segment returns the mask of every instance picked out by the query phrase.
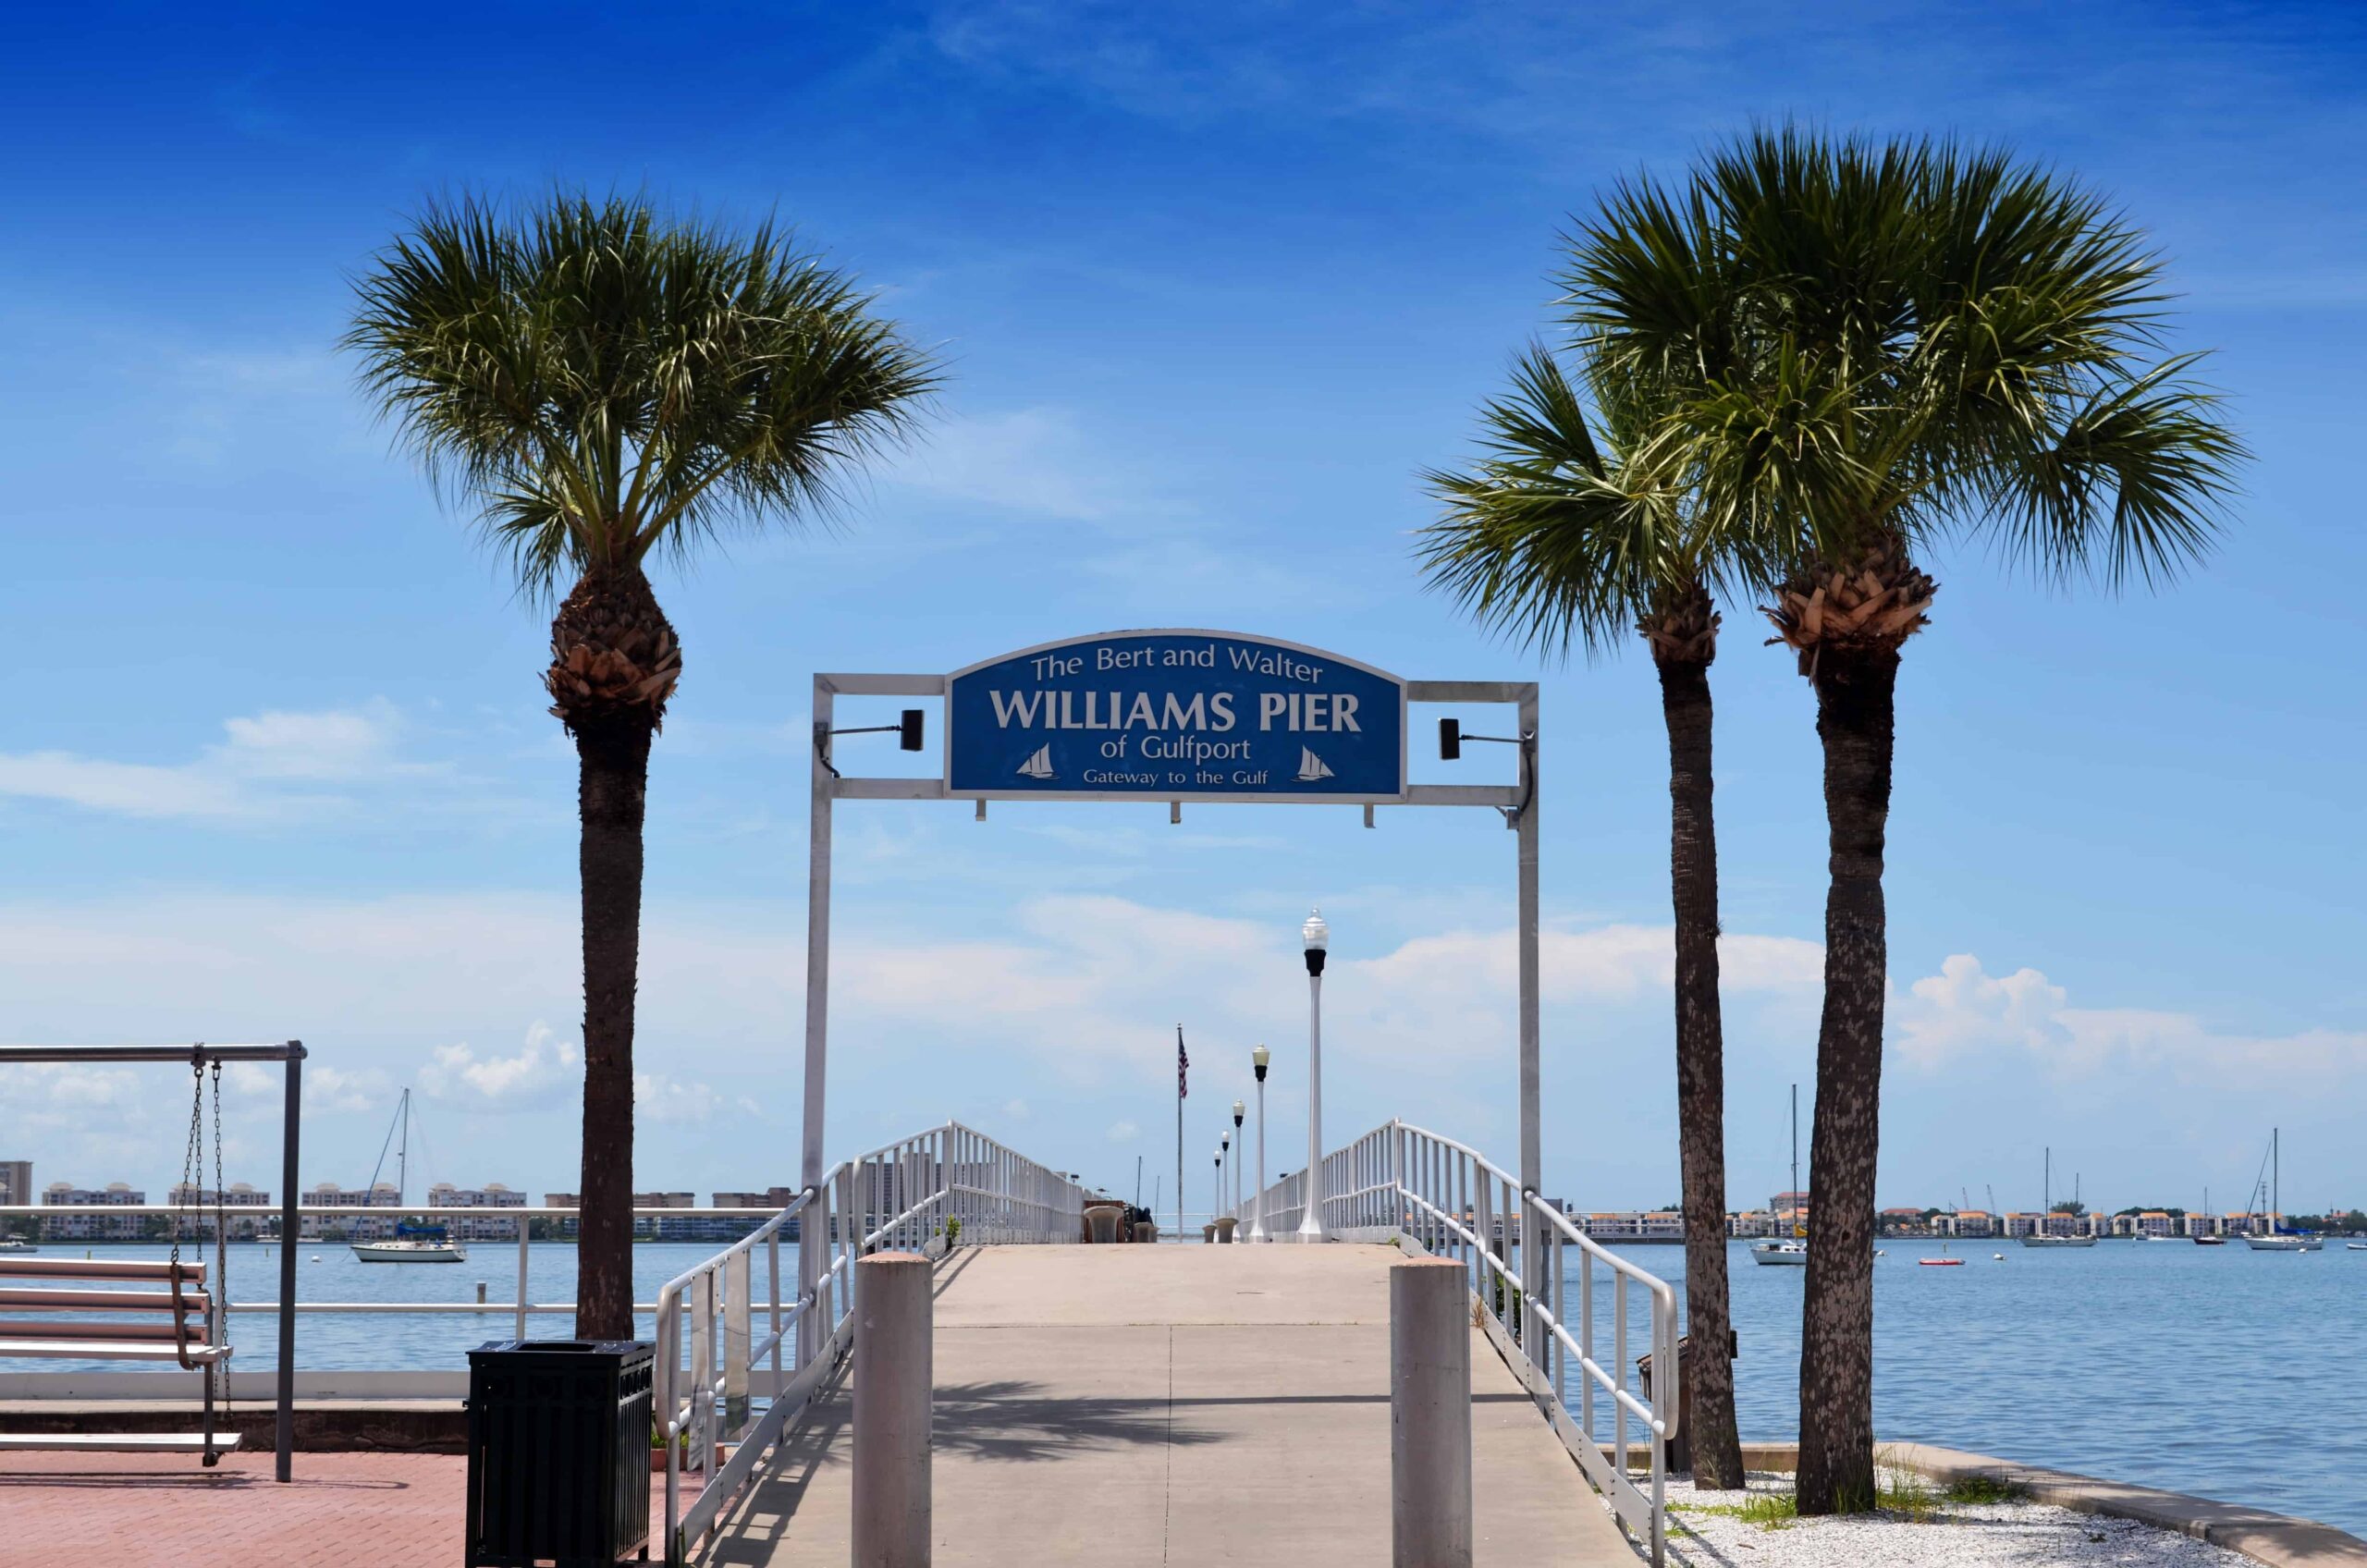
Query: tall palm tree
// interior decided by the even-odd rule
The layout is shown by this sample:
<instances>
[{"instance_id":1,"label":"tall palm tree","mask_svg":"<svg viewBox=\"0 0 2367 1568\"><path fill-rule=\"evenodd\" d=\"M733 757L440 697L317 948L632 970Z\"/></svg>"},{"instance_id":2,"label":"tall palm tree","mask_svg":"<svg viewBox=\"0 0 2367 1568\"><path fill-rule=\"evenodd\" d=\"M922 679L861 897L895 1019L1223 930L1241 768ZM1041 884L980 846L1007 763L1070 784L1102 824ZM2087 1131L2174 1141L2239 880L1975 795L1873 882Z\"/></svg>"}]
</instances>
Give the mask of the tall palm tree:
<instances>
[{"instance_id":1,"label":"tall palm tree","mask_svg":"<svg viewBox=\"0 0 2367 1568\"><path fill-rule=\"evenodd\" d=\"M1673 444L1652 438L1660 410L1650 388L1597 374L1585 378L1596 417L1551 352L1533 345L1514 363L1511 391L1483 410L1482 459L1472 472L1427 475L1444 516L1423 533L1422 558L1432 582L1456 597L1477 619L1550 655L1564 653L1575 640L1595 655L1638 632L1650 650L1659 679L1670 754L1676 1058L1690 1343L1685 1359L1694 1473L1700 1485L1730 1489L1744 1485L1732 1373L1723 1136L1723 1039L1719 988L1717 873L1712 798L1712 708L1709 676L1721 619L1711 595L1713 582L1734 581L1747 558L1742 541L1706 530L1685 493L1686 474L1666 465Z\"/></svg>"},{"instance_id":2,"label":"tall palm tree","mask_svg":"<svg viewBox=\"0 0 2367 1568\"><path fill-rule=\"evenodd\" d=\"M430 475L476 513L487 536L509 552L526 596L546 603L560 591L544 686L579 755L584 1069L577 1330L583 1338L630 1338L633 1045L645 790L650 749L682 670L681 648L645 574L654 557L687 559L730 530L800 523L829 505L837 481L912 428L937 371L845 276L800 253L769 224L748 230L667 220L639 199L558 191L516 208L472 197L428 207L357 279L358 309L343 344L360 357L362 385Z\"/></svg>"},{"instance_id":3,"label":"tall palm tree","mask_svg":"<svg viewBox=\"0 0 2367 1568\"><path fill-rule=\"evenodd\" d=\"M2211 395L2189 375L2199 356L2165 354L2162 264L2143 235L2093 190L2002 151L1930 140L1874 141L1789 127L1758 129L1712 153L1680 192L1637 185L1622 198L1654 219L1646 241L1612 254L1578 313L1607 364L1678 386L1669 428L1699 475L1702 509L1720 528L1746 530L1778 561L1766 610L1816 696L1830 843L1825 970L1811 1152L1816 1227L1805 1290L1798 1503L1809 1513L1872 1506L1871 1260L1886 957L1883 871L1892 775L1895 688L1905 643L1926 625L1937 587L1920 563L1944 544L1979 542L2045 582L2162 584L2209 551L2245 454Z\"/></svg>"}]
</instances>

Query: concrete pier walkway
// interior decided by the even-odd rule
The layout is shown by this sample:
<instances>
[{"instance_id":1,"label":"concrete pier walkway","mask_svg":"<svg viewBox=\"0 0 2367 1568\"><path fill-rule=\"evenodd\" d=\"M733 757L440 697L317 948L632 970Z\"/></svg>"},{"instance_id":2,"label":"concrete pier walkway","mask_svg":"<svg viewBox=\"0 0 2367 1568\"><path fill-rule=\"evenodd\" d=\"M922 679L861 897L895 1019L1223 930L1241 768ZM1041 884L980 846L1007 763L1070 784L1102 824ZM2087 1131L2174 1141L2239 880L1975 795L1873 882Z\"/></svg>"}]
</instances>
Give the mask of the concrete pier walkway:
<instances>
[{"instance_id":1,"label":"concrete pier walkway","mask_svg":"<svg viewBox=\"0 0 2367 1568\"><path fill-rule=\"evenodd\" d=\"M1388 1268L1402 1256L1387 1246L1023 1246L966 1249L941 1266L935 1305L934 1556L938 1568L1203 1564L1372 1565L1391 1557ZM1473 1329L1477 1562L1527 1568L1628 1568L1640 1560L1484 1336ZM697 1560L704 1564L842 1567L850 1554L850 1404L841 1378L730 1513Z\"/></svg>"}]
</instances>

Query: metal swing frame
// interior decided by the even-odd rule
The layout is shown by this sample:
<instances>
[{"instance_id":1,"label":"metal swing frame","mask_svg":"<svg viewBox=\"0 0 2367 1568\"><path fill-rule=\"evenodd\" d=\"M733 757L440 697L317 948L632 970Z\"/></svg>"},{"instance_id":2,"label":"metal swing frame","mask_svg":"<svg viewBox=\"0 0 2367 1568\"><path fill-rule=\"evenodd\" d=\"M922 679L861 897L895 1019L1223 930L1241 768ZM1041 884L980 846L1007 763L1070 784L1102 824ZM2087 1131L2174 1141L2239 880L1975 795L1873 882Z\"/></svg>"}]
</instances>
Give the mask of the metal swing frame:
<instances>
[{"instance_id":1,"label":"metal swing frame","mask_svg":"<svg viewBox=\"0 0 2367 1568\"><path fill-rule=\"evenodd\" d=\"M158 1047L0 1047L0 1065L122 1065L168 1063L203 1068L236 1062L280 1062L284 1068L279 1280L275 1479L283 1483L292 1481L296 1260L299 1223L298 1166L300 1115L301 1065L309 1053L299 1040L269 1045L190 1045ZM228 1307L225 1280L210 1280L214 1314L226 1324ZM216 1366L202 1369L209 1432ZM178 1279L171 1281L172 1293L178 1298ZM217 1246L227 1239L217 1235Z\"/></svg>"}]
</instances>

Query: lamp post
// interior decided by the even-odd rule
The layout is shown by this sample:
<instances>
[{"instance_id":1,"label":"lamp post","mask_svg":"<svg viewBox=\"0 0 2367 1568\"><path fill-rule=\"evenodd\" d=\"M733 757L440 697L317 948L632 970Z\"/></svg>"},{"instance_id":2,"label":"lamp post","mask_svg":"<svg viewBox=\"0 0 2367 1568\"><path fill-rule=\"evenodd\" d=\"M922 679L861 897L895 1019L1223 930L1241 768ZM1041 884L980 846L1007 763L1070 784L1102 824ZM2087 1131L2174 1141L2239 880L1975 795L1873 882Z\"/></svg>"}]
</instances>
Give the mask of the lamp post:
<instances>
[{"instance_id":1,"label":"lamp post","mask_svg":"<svg viewBox=\"0 0 2367 1568\"><path fill-rule=\"evenodd\" d=\"M1213 1158L1215 1194L1212 1200L1210 1232L1211 1242L1220 1238L1215 1223L1220 1215L1223 1185L1222 1171L1224 1158L1223 1150L1220 1146L1215 1153Z\"/></svg>"},{"instance_id":2,"label":"lamp post","mask_svg":"<svg viewBox=\"0 0 2367 1568\"><path fill-rule=\"evenodd\" d=\"M1222 1205L1227 1191L1232 1184L1230 1173L1232 1158L1232 1133L1225 1132L1220 1133L1220 1163L1219 1194L1219 1204Z\"/></svg>"},{"instance_id":3,"label":"lamp post","mask_svg":"<svg viewBox=\"0 0 2367 1568\"><path fill-rule=\"evenodd\" d=\"M1318 908L1302 925L1306 966L1310 983L1310 1045L1308 1076L1308 1138L1309 1155L1306 1177L1306 1204L1296 1238L1304 1243L1326 1240L1321 1216L1322 1157L1320 1121L1320 984L1328 949L1329 929Z\"/></svg>"},{"instance_id":4,"label":"lamp post","mask_svg":"<svg viewBox=\"0 0 2367 1568\"><path fill-rule=\"evenodd\" d=\"M1263 1224L1263 1199L1266 1187L1265 1133L1266 1130L1264 1086L1270 1061L1270 1051L1261 1043L1253 1049L1253 1064L1257 1083L1257 1116L1259 1126L1257 1144L1257 1153L1251 1241L1262 1243L1270 1240Z\"/></svg>"},{"instance_id":5,"label":"lamp post","mask_svg":"<svg viewBox=\"0 0 2367 1568\"><path fill-rule=\"evenodd\" d=\"M1241 1133L1245 1118L1245 1108L1243 1101L1236 1099L1232 1106L1236 1148L1233 1171L1233 1211L1238 1221L1244 1203L1242 1191L1246 1152L1246 1143Z\"/></svg>"}]
</instances>

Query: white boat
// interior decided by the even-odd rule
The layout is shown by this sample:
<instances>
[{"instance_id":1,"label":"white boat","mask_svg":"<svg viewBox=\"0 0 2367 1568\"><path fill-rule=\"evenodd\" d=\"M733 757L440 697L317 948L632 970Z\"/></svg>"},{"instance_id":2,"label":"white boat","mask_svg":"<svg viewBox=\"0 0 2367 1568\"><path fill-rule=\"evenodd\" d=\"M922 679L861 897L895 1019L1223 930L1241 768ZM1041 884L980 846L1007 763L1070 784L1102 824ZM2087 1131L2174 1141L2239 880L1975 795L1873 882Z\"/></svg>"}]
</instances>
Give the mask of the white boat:
<instances>
[{"instance_id":1,"label":"white boat","mask_svg":"<svg viewBox=\"0 0 2367 1568\"><path fill-rule=\"evenodd\" d=\"M448 1240L442 1226L419 1227L399 1226L396 1239L353 1243L351 1249L358 1261L378 1263L448 1263L467 1261L465 1248Z\"/></svg>"},{"instance_id":2,"label":"white boat","mask_svg":"<svg viewBox=\"0 0 2367 1568\"><path fill-rule=\"evenodd\" d=\"M2024 1247L2045 1249L2092 1248L2098 1239L2091 1234L2054 1234L2048 1231L2042 1231L2021 1238ZM2051 1203L2051 1146L2045 1152L2045 1167L2042 1181L2042 1205L2040 1220L2042 1226L2050 1225L2053 1213Z\"/></svg>"},{"instance_id":3,"label":"white boat","mask_svg":"<svg viewBox=\"0 0 2367 1568\"><path fill-rule=\"evenodd\" d=\"M1049 746L1048 742L1025 759L1015 770L1018 775L1039 780L1053 778L1056 775L1049 757Z\"/></svg>"},{"instance_id":4,"label":"white boat","mask_svg":"<svg viewBox=\"0 0 2367 1568\"><path fill-rule=\"evenodd\" d=\"M466 1261L466 1250L449 1238L444 1226L433 1223L412 1224L399 1219L393 1239L357 1242L350 1244L355 1260L367 1263L454 1263ZM395 1150L399 1158L396 1205L402 1205L407 1171L411 1091L404 1089L387 1141L394 1142L398 1126L400 1130L400 1140ZM367 1192L374 1194L386 1149L383 1144L379 1165L373 1172Z\"/></svg>"},{"instance_id":5,"label":"white boat","mask_svg":"<svg viewBox=\"0 0 2367 1568\"><path fill-rule=\"evenodd\" d=\"M1792 1236L1786 1239L1764 1241L1754 1243L1750 1251L1754 1263L1761 1266L1807 1267L1809 1253L1805 1227L1799 1224L1796 1210L1793 1215ZM1791 1193L1798 1193L1798 1162L1797 1112L1797 1084L1791 1088L1791 1129L1792 1134Z\"/></svg>"},{"instance_id":6,"label":"white boat","mask_svg":"<svg viewBox=\"0 0 2367 1568\"><path fill-rule=\"evenodd\" d=\"M18 1237L0 1237L0 1254L25 1254L37 1253L40 1249L32 1243Z\"/></svg>"},{"instance_id":7,"label":"white boat","mask_svg":"<svg viewBox=\"0 0 2367 1568\"><path fill-rule=\"evenodd\" d=\"M2324 1239L2312 1235L2276 1230L2283 1220L2281 1210L2281 1129L2273 1129L2270 1155L2271 1175L2271 1196L2266 1219L2271 1230L2268 1234L2248 1234L2245 1239L2250 1250L2281 1253L2300 1253L2323 1251Z\"/></svg>"},{"instance_id":8,"label":"white boat","mask_svg":"<svg viewBox=\"0 0 2367 1568\"><path fill-rule=\"evenodd\" d=\"M1333 771L1309 749L1302 746L1302 760L1294 781L1312 782L1334 777Z\"/></svg>"}]
</instances>

